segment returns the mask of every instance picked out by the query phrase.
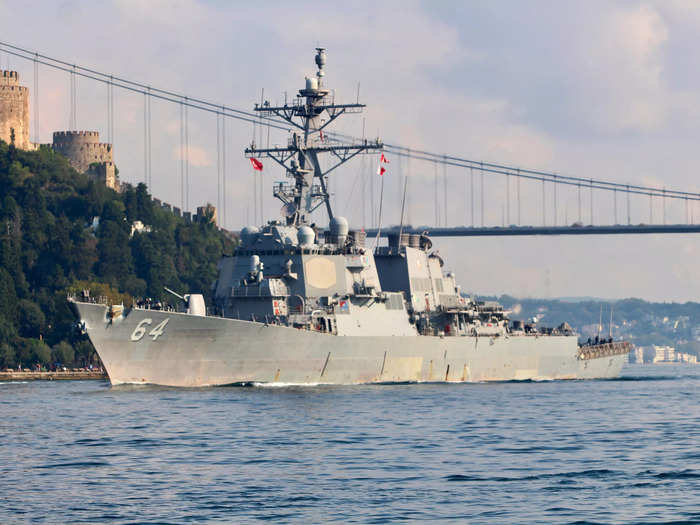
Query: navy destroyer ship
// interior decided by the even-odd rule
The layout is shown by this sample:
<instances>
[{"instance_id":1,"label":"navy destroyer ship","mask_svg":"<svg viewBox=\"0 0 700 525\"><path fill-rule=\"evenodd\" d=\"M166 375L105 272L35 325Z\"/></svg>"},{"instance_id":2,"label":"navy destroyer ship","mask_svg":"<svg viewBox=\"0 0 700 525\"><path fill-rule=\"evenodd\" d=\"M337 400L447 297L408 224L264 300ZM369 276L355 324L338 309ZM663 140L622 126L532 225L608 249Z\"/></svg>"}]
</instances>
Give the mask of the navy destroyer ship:
<instances>
[{"instance_id":1,"label":"navy destroyer ship","mask_svg":"<svg viewBox=\"0 0 700 525\"><path fill-rule=\"evenodd\" d=\"M381 154L381 140L346 142L329 138L323 131L341 115L362 111L362 103L338 104L325 84L326 51L318 47L315 59L317 70L292 103L276 107L265 101L254 108L263 115L285 120L295 129L285 147L258 148L254 143L244 151L250 159L269 158L284 168L288 180L274 184L274 196L283 203L281 217L260 227L243 227L235 254L220 261L211 304L206 305L202 294L184 295L185 313L134 306L100 304L81 298L70 299L113 384L138 383L186 387L260 383L314 384L345 384L436 381L459 382L609 378L619 374L630 348L627 342L579 346L577 336L566 323L553 330L508 319L508 313L497 302L479 302L463 295L453 273L443 271L443 261L433 250L429 235L397 234L389 237L388 245L370 249L364 232L349 229L347 220L332 213L327 177L334 169L360 154ZM330 221L326 229L313 223L312 212L323 206ZM333 159L324 171L319 160L321 154Z\"/></svg>"}]
</instances>

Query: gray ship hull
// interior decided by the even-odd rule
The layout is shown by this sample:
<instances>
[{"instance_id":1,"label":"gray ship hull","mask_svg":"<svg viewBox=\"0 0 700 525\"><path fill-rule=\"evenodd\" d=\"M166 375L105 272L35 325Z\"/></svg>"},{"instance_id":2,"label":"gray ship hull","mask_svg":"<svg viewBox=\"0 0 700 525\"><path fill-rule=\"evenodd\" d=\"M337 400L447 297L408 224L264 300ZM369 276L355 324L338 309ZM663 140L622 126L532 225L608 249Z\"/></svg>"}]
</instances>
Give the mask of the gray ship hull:
<instances>
[{"instance_id":1,"label":"gray ship hull","mask_svg":"<svg viewBox=\"0 0 700 525\"><path fill-rule=\"evenodd\" d=\"M618 376L626 359L624 354L591 359L579 359L576 336L447 337L415 336L338 336L275 325L216 317L204 317L172 312L134 309L111 320L105 305L75 302L77 310L113 384L131 383L189 387L246 383L338 384L433 381L462 382L611 378Z\"/></svg>"}]
</instances>

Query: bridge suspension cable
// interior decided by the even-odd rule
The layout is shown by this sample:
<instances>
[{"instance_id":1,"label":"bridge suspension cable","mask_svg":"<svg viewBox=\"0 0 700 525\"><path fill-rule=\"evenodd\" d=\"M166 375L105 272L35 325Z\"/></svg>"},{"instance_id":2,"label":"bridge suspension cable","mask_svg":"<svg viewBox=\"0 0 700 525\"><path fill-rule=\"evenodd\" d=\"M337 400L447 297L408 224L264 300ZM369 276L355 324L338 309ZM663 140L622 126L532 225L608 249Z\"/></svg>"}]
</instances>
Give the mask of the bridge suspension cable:
<instances>
[{"instance_id":1,"label":"bridge suspension cable","mask_svg":"<svg viewBox=\"0 0 700 525\"><path fill-rule=\"evenodd\" d=\"M136 93L147 94L151 97L174 103L182 103L186 106L215 114L220 113L228 117L252 123L261 120L259 115L220 104L186 96L172 91L151 87L143 83L137 82L100 72L93 69L80 66L58 59L53 58L40 53L34 52L0 41L0 49L7 54L31 61L35 60L40 64L69 73L73 76L86 78L107 84L111 82L113 86ZM270 117L262 117L269 121L272 128L289 131L290 127ZM75 120L74 107L75 95L71 92L71 119Z\"/></svg>"},{"instance_id":2,"label":"bridge suspension cable","mask_svg":"<svg viewBox=\"0 0 700 525\"><path fill-rule=\"evenodd\" d=\"M385 149L395 155L404 156L423 161L444 163L448 165L466 168L471 168L486 173L515 176L524 179L539 181L550 182L561 185L580 187L584 184L591 189L611 191L615 189L629 193L656 197L677 199L700 200L700 193L688 192L613 182L596 179L567 176L552 173L513 167L480 161L476 161L453 156L444 156L440 154L417 150L391 144L384 143Z\"/></svg>"},{"instance_id":3,"label":"bridge suspension cable","mask_svg":"<svg viewBox=\"0 0 700 525\"><path fill-rule=\"evenodd\" d=\"M39 70L39 66L35 56L34 65L34 130L34 142L39 143L38 133L39 127Z\"/></svg>"},{"instance_id":4,"label":"bridge suspension cable","mask_svg":"<svg viewBox=\"0 0 700 525\"><path fill-rule=\"evenodd\" d=\"M514 167L500 164L471 160L455 156L451 156L408 148L393 144L384 143L384 148L395 155L408 156L419 160L441 162L449 165L475 169L483 172L490 173L515 176L521 178L555 183L564 185L577 186L584 184L590 188L611 191L615 189L631 193L679 199L700 200L700 193L688 192L606 181L605 180L570 176L535 170Z\"/></svg>"},{"instance_id":5,"label":"bridge suspension cable","mask_svg":"<svg viewBox=\"0 0 700 525\"><path fill-rule=\"evenodd\" d=\"M189 177L187 117L187 109L191 108L258 125L264 119L266 125L270 128L287 132L292 130L290 126L272 116L264 116L202 99L190 97L170 90L152 87L143 83L104 73L91 68L80 66L14 45L0 40L0 50L7 54L69 73L71 77L71 127L77 127L77 77L82 77L130 91L184 106L185 116L185 170L184 206L188 209ZM576 177L538 170L518 168L501 164L472 160L452 155L447 155L385 143L384 147L393 154L407 158L443 164L444 168L452 166L477 170L481 173L482 214L483 218L483 173L497 174L517 177L516 180L525 179L576 187L580 193L581 185L589 186L590 190L621 191L627 193L629 221L629 194L694 201L700 200L700 193L689 192L613 182L599 179ZM360 140L353 137L336 133L326 133L327 138ZM113 138L113 131L109 131Z\"/></svg>"}]
</instances>

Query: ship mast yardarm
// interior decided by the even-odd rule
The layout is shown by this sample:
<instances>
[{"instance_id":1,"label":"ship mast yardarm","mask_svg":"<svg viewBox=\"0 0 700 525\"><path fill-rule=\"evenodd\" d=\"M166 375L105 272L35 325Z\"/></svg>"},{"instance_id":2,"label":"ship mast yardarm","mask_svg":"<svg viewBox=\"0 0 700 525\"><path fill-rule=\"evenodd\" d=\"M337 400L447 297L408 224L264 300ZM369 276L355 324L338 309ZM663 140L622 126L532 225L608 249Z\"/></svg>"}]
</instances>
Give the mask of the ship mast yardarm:
<instances>
[{"instance_id":1,"label":"ship mast yardarm","mask_svg":"<svg viewBox=\"0 0 700 525\"><path fill-rule=\"evenodd\" d=\"M293 183L276 183L273 195L283 202L283 214L288 225L297 227L308 223L311 213L324 203L330 221L333 217L328 191L327 175L359 154L371 153L384 147L379 139L372 141L365 139L356 143L343 142L324 136L323 130L345 113L360 113L366 105L358 103L336 104L332 93L324 84L326 53L324 48L316 48L317 53L315 59L318 70L315 77L307 77L305 89L301 89L291 105L273 106L267 100L253 108L264 116L276 116L286 121L295 128L291 133L286 147L257 148L254 142L245 151L246 157L253 158L264 156L273 160L285 169L287 176L293 179ZM319 162L319 154L331 154L335 162L323 172Z\"/></svg>"}]
</instances>

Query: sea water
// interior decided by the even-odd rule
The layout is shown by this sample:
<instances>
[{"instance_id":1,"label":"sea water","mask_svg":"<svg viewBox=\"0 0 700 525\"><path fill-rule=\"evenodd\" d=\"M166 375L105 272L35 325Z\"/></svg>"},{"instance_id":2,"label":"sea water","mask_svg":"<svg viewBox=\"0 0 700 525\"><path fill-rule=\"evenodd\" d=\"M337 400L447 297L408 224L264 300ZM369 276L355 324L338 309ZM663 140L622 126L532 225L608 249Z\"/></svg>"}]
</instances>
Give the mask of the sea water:
<instances>
[{"instance_id":1,"label":"sea water","mask_svg":"<svg viewBox=\"0 0 700 525\"><path fill-rule=\"evenodd\" d=\"M482 523L633 523L700 522L700 366L626 366L620 379L593 381L513 382L477 384L411 384L337 387L321 386L232 387L181 389L141 386L112 387L103 381L0 383L0 523L242 523L262 521L308 523L375 523L432 521Z\"/></svg>"}]
</instances>

